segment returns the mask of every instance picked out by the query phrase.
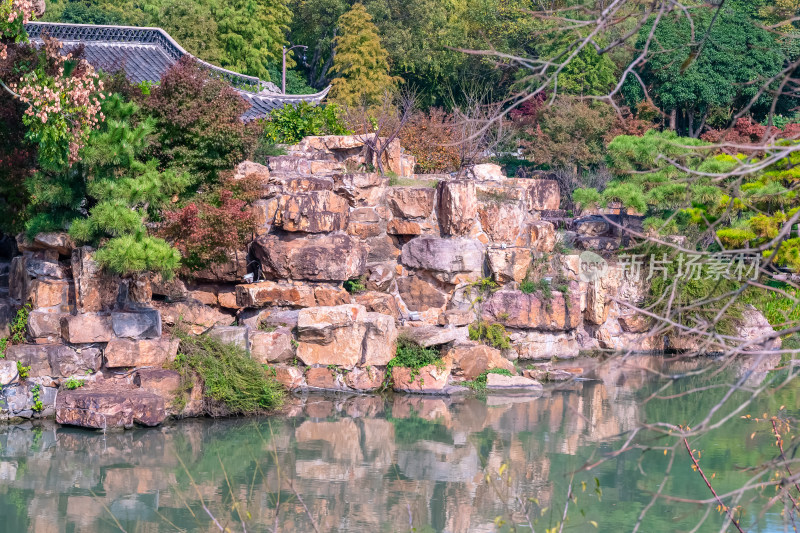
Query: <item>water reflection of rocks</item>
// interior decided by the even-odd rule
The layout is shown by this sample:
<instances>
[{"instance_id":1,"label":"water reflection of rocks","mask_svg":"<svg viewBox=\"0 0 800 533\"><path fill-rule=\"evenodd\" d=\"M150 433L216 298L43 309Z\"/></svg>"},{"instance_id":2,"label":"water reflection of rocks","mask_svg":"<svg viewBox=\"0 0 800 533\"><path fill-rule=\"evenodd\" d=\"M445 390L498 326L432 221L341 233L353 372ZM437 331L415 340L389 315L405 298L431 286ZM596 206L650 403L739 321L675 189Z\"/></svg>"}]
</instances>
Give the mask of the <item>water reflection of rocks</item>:
<instances>
[{"instance_id":1,"label":"water reflection of rocks","mask_svg":"<svg viewBox=\"0 0 800 533\"><path fill-rule=\"evenodd\" d=\"M494 531L494 518L502 512L503 502L485 482L484 473L508 462L511 474L510 496L537 497L542 508L563 504L565 479L586 460L577 452L607 444L636 425L640 409L631 391L658 367L650 358L635 360L641 374L612 367L597 371L597 381L574 383L535 399L493 396L487 399L396 396L392 399L368 396L326 398L315 396L295 400L284 415L266 419L188 420L161 428L104 434L58 428L53 425L0 428L0 511L6 531L73 532L120 531L115 520L127 531L215 531L198 498L198 492L214 515L235 532L241 529L233 501L252 517L246 520L248 532L273 530L276 505L280 501L279 531L311 531L308 515L292 492L298 492L322 531L429 531ZM184 461L197 489L181 465ZM634 387L618 387L621 379Z\"/></svg>"}]
</instances>

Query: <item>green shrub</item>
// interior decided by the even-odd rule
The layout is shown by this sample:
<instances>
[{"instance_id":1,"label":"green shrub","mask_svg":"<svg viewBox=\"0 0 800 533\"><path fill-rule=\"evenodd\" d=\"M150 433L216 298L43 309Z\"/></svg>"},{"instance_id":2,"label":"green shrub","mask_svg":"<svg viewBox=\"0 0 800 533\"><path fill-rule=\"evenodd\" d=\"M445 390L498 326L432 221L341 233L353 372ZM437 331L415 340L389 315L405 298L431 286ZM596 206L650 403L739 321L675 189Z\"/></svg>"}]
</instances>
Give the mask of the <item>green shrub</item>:
<instances>
[{"instance_id":1,"label":"green shrub","mask_svg":"<svg viewBox=\"0 0 800 533\"><path fill-rule=\"evenodd\" d=\"M488 322L481 320L469 325L468 330L470 339L484 343L498 349L506 349L511 348L510 340L504 326L498 323L489 324Z\"/></svg>"},{"instance_id":2,"label":"green shrub","mask_svg":"<svg viewBox=\"0 0 800 533\"><path fill-rule=\"evenodd\" d=\"M204 409L207 414L213 416L228 414L253 414L266 412L280 406L283 400L283 388L273 377L272 373L257 362L249 358L244 350L236 345L223 343L211 336L192 336L182 332L177 332L180 342L180 350L173 366L182 374L185 394L186 386L190 387L192 373L196 373L202 381L204 396Z\"/></svg>"},{"instance_id":3,"label":"green shrub","mask_svg":"<svg viewBox=\"0 0 800 533\"><path fill-rule=\"evenodd\" d=\"M306 136L331 135L347 135L351 133L346 127L341 117L340 109L334 103L322 106L313 106L304 101L295 107L288 103L281 109L273 110L268 119L264 124L264 138L268 143L289 144L296 144Z\"/></svg>"},{"instance_id":4,"label":"green shrub","mask_svg":"<svg viewBox=\"0 0 800 533\"><path fill-rule=\"evenodd\" d=\"M81 387L85 385L85 380L81 379L78 379L71 377L64 383L64 387L69 390L74 390Z\"/></svg>"},{"instance_id":5,"label":"green shrub","mask_svg":"<svg viewBox=\"0 0 800 533\"><path fill-rule=\"evenodd\" d=\"M18 310L10 326L10 342L13 344L22 344L26 342L26 334L31 305L27 302Z\"/></svg>"},{"instance_id":6,"label":"green shrub","mask_svg":"<svg viewBox=\"0 0 800 533\"><path fill-rule=\"evenodd\" d=\"M348 280L343 283L343 287L348 293L353 294L364 292L367 288L365 284L365 280L363 276L361 277Z\"/></svg>"},{"instance_id":7,"label":"green shrub","mask_svg":"<svg viewBox=\"0 0 800 533\"><path fill-rule=\"evenodd\" d=\"M41 400L41 385L37 384L31 389L33 403L32 410L36 412L41 412L44 408L43 402Z\"/></svg>"},{"instance_id":8,"label":"green shrub","mask_svg":"<svg viewBox=\"0 0 800 533\"><path fill-rule=\"evenodd\" d=\"M29 375L31 368L30 366L25 366L19 361L17 361L16 364L17 369L20 379L26 379L30 376Z\"/></svg>"},{"instance_id":9,"label":"green shrub","mask_svg":"<svg viewBox=\"0 0 800 533\"><path fill-rule=\"evenodd\" d=\"M520 285L520 290L526 294L532 294L536 292L541 292L542 298L548 301L552 298L552 286L550 281L546 279L540 279L535 281L530 279L525 279Z\"/></svg>"},{"instance_id":10,"label":"green shrub","mask_svg":"<svg viewBox=\"0 0 800 533\"><path fill-rule=\"evenodd\" d=\"M390 383L393 367L404 367L412 370L411 375L412 381L416 378L419 369L432 364L439 366L443 366L440 349L431 347L427 348L421 346L413 340L402 335L398 337L395 357L389 361L387 365L386 384Z\"/></svg>"},{"instance_id":11,"label":"green shrub","mask_svg":"<svg viewBox=\"0 0 800 533\"><path fill-rule=\"evenodd\" d=\"M464 382L464 385L478 391L485 391L487 387L487 378L488 374L498 374L508 376L513 376L513 373L506 369L494 368L485 371L478 376L473 380Z\"/></svg>"}]
</instances>

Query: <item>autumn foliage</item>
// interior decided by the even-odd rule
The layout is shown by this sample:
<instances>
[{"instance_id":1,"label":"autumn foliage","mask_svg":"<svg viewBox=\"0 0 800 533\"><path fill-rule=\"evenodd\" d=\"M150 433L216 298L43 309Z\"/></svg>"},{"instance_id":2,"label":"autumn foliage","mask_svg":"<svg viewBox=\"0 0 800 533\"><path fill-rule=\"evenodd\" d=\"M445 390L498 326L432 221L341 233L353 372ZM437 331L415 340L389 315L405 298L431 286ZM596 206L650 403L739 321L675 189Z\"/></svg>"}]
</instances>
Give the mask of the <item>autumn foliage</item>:
<instances>
[{"instance_id":1,"label":"autumn foliage","mask_svg":"<svg viewBox=\"0 0 800 533\"><path fill-rule=\"evenodd\" d=\"M700 137L706 141L716 143L727 143L740 146L723 148L726 153L736 154L738 152L746 151L746 147L741 145L757 144L776 139L789 139L794 140L800 137L800 123L790 123L781 128L773 126L768 126L755 122L749 117L740 117L736 122L733 128L725 129L709 129Z\"/></svg>"},{"instance_id":2,"label":"autumn foliage","mask_svg":"<svg viewBox=\"0 0 800 533\"><path fill-rule=\"evenodd\" d=\"M164 214L164 222L158 233L160 237L172 243L180 252L183 258L183 266L190 271L200 270L216 263L225 261L227 251L242 249L252 237L255 227L255 218L248 204L252 197L250 184L235 184L228 182L219 189L218 193L207 198L198 198L182 208Z\"/></svg>"},{"instance_id":3,"label":"autumn foliage","mask_svg":"<svg viewBox=\"0 0 800 533\"><path fill-rule=\"evenodd\" d=\"M453 116L438 108L433 108L428 112L418 112L413 115L399 135L401 145L417 159L415 172L422 173L450 172L459 170L460 160L458 141L458 136Z\"/></svg>"},{"instance_id":4,"label":"autumn foliage","mask_svg":"<svg viewBox=\"0 0 800 533\"><path fill-rule=\"evenodd\" d=\"M250 106L229 84L222 80L212 78L190 58L185 56L180 61L166 72L158 86L153 88L150 95L141 99L144 112L156 119L158 131L157 155L164 166L188 171L201 181L217 179L221 171L227 170L248 157L255 148L261 127L254 123L244 124L239 118Z\"/></svg>"}]
</instances>

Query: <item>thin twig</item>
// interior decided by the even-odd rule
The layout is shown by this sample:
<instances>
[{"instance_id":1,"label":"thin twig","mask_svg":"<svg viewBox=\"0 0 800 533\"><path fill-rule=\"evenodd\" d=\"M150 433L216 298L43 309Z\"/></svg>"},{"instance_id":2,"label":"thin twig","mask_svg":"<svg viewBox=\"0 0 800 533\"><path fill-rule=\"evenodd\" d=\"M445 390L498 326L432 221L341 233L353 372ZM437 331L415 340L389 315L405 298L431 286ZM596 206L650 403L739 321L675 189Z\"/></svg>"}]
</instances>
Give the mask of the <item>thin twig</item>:
<instances>
[{"instance_id":1,"label":"thin twig","mask_svg":"<svg viewBox=\"0 0 800 533\"><path fill-rule=\"evenodd\" d=\"M682 438L686 448L696 469L700 474L714 497L719 504L721 509L725 511L729 519L734 525L740 533L744 533L738 522L737 522L728 506L721 500L707 478L694 455L690 447L686 438Z\"/></svg>"}]
</instances>

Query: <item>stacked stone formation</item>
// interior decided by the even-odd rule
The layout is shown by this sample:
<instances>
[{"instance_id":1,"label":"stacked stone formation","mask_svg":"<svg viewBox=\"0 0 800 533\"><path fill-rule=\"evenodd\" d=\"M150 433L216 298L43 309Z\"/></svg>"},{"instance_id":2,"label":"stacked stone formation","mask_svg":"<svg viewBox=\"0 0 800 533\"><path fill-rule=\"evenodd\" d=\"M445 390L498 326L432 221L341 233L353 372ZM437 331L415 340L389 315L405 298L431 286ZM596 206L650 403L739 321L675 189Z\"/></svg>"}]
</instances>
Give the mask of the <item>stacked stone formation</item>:
<instances>
[{"instance_id":1,"label":"stacked stone formation","mask_svg":"<svg viewBox=\"0 0 800 533\"><path fill-rule=\"evenodd\" d=\"M0 383L3 387L2 418L33 416L33 387L39 385L45 414L53 413L56 387L73 375L89 381L84 389L58 392L58 421L95 427L155 424L171 414L192 415L200 412L199 386L180 413L172 399L181 382L176 372L162 369L177 353L178 343L161 329L179 322L193 334L209 334L242 347L257 361L273 366L277 378L289 389L319 389L362 392L377 390L386 380L386 365L394 355L398 335L405 334L424 346L442 346L443 362L413 373L397 368L392 378L398 390L426 393L450 392L453 385L496 367L514 373L512 361L575 357L582 349L661 349L664 341L648 336L648 321L622 310L609 296L618 295L634 302L644 297L643 283L613 274L592 282L580 281L578 252L554 254L558 241L590 242L593 238L614 239L612 228L597 218L579 220L572 235L557 231L551 220L564 220L557 181L505 178L497 165L477 165L465 176L436 175L410 176L413 160L395 143L384 154L384 168L402 179L362 171L377 161L359 136L309 137L263 166L249 161L237 166L235 179L251 176L261 182L261 196L252 206L258 223L256 239L243 250L230 250L227 263L167 281L152 275L124 279L101 272L90 247L75 247L65 234L42 234L31 242L18 238L18 254L7 264L8 296L0 302L0 317L7 328L16 308L26 302L32 306L27 330L31 343L10 346L0 364ZM566 279L567 292L524 294L518 287L542 256L552 259L543 275ZM512 348L501 350L468 340L468 326L480 320L505 326ZM517 375L512 381L493 377L489 385L500 388L534 386ZM19 379L15 362L31 367L29 379ZM364 289L350 294L342 284L353 279ZM489 276L497 286L481 293L479 282Z\"/></svg>"}]
</instances>

